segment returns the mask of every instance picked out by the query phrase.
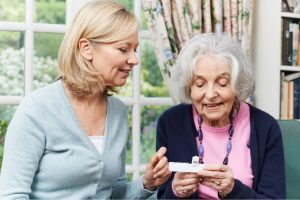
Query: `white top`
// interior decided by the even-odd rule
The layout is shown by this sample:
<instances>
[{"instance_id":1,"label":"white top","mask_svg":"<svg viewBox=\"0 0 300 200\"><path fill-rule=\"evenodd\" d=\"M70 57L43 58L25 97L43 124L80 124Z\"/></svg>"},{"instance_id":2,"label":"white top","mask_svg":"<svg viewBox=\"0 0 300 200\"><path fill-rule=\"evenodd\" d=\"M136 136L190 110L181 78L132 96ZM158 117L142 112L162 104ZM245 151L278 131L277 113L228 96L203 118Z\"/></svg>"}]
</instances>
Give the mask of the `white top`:
<instances>
[{"instance_id":1,"label":"white top","mask_svg":"<svg viewBox=\"0 0 300 200\"><path fill-rule=\"evenodd\" d=\"M104 147L104 136L88 136L91 141L96 148L100 154L102 154Z\"/></svg>"}]
</instances>

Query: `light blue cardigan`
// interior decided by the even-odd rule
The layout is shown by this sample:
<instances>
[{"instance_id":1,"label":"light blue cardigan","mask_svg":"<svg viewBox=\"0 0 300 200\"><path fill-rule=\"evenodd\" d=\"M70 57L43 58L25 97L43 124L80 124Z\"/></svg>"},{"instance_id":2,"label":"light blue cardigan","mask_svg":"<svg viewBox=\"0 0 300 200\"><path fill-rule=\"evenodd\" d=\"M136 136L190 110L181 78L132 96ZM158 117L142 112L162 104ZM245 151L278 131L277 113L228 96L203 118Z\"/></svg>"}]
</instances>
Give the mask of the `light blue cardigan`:
<instances>
[{"instance_id":1,"label":"light blue cardigan","mask_svg":"<svg viewBox=\"0 0 300 200\"><path fill-rule=\"evenodd\" d=\"M108 97L108 103L107 116L105 128L105 145L103 154L100 154L88 138L81 127L77 118L69 102L60 80L34 92L25 98L19 106L9 126L5 142L3 164L0 179L0 199L76 199L130 199L134 198L145 199L153 193L143 189L142 177L132 182L127 182L125 176L125 160L126 144L128 136L128 124L126 107L121 101L114 97Z\"/></svg>"}]
</instances>

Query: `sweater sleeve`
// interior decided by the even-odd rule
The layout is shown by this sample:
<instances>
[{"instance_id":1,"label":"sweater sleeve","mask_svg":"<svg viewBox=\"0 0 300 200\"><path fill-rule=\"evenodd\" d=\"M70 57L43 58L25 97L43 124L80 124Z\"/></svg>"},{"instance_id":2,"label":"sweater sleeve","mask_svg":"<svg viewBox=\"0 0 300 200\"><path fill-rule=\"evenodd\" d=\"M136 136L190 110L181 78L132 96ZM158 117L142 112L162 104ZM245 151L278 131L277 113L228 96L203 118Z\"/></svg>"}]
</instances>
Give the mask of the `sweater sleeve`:
<instances>
[{"instance_id":1,"label":"sweater sleeve","mask_svg":"<svg viewBox=\"0 0 300 200\"><path fill-rule=\"evenodd\" d=\"M29 195L31 192L31 187L40 159L43 154L45 146L45 141L44 132L41 124L43 119L36 103L34 102L32 97L28 96L22 102L19 106L12 120L9 125L6 136L4 148L4 155L0 180L0 199L29 199Z\"/></svg>"},{"instance_id":2,"label":"sweater sleeve","mask_svg":"<svg viewBox=\"0 0 300 200\"><path fill-rule=\"evenodd\" d=\"M262 199L266 198L271 199L286 199L285 182L285 174L284 157L282 137L280 129L278 123L274 120L269 128L263 128L262 129L263 125L256 130L258 135L263 134L259 131L267 131L267 137L258 141L258 144L260 147L265 146L265 148L259 148L264 150L264 152L258 152L263 159L259 166L257 177L258 183L256 188L252 189L246 186L238 180L235 180L235 185L232 191L226 198L230 199L235 198L241 199L245 198L250 199Z\"/></svg>"}]
</instances>

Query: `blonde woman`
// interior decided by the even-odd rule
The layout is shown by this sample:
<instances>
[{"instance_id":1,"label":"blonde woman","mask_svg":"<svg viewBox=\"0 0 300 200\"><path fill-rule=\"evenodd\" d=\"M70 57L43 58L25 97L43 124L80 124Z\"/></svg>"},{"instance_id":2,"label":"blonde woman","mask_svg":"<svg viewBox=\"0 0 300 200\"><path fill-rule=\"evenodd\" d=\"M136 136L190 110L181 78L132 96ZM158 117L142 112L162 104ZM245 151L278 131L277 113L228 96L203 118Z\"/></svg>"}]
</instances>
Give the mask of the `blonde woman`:
<instances>
[{"instance_id":1,"label":"blonde woman","mask_svg":"<svg viewBox=\"0 0 300 200\"><path fill-rule=\"evenodd\" d=\"M128 136L128 127L126 107L121 101L111 95L115 88L124 85L132 69L138 62L136 55L136 51L138 44L138 26L134 15L128 12L123 6L112 1L96 0L89 2L77 13L62 42L58 59L59 63L60 79L53 83L28 95L19 106L9 126L5 143L4 157L0 181L0 199L123 199L134 198L143 199L148 197L163 183L170 177L168 162L165 156L166 148L159 149L149 162L144 176L132 182L127 182L125 176L125 160L126 144Z\"/></svg>"}]
</instances>

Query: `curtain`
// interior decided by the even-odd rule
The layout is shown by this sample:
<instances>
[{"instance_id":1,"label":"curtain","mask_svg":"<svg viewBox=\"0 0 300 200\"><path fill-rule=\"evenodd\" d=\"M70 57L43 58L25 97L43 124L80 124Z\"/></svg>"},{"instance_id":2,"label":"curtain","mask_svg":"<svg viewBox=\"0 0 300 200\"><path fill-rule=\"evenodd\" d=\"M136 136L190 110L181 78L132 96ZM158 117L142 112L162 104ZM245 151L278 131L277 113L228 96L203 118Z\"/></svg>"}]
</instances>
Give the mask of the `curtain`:
<instances>
[{"instance_id":1,"label":"curtain","mask_svg":"<svg viewBox=\"0 0 300 200\"><path fill-rule=\"evenodd\" d=\"M148 26L154 45L154 49L163 78L169 90L171 86L169 81L171 77L171 72L178 54L186 42L195 35L201 33L213 32L218 33L223 33L230 36L239 43L246 55L250 56L250 46L252 22L252 14L253 0L143 0L143 7Z\"/></svg>"}]
</instances>

